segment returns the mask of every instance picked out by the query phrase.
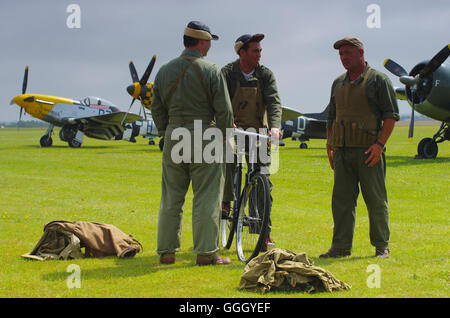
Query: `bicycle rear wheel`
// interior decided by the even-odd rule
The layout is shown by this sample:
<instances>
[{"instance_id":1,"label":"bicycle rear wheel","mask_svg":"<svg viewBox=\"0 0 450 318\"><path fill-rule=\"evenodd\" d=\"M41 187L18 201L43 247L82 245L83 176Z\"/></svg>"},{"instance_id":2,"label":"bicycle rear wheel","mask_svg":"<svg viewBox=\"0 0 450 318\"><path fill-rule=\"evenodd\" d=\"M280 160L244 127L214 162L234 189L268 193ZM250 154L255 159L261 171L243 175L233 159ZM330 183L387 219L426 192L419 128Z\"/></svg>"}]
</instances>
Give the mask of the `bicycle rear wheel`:
<instances>
[{"instance_id":1,"label":"bicycle rear wheel","mask_svg":"<svg viewBox=\"0 0 450 318\"><path fill-rule=\"evenodd\" d=\"M231 247L236 229L238 218L239 212L238 208L238 204L240 200L240 194L242 186L241 187L242 177L242 167L238 167L235 172L234 181L234 186L235 200L231 204L231 214L227 216L222 214L221 219L220 227L221 235L221 246L227 249Z\"/></svg>"},{"instance_id":2,"label":"bicycle rear wheel","mask_svg":"<svg viewBox=\"0 0 450 318\"><path fill-rule=\"evenodd\" d=\"M268 179L266 175L259 173L255 173L251 178L247 188L244 189L239 205L239 212L236 231L236 245L238 257L242 262L247 262L259 254L268 234L268 226L271 208L270 197L270 189Z\"/></svg>"}]
</instances>

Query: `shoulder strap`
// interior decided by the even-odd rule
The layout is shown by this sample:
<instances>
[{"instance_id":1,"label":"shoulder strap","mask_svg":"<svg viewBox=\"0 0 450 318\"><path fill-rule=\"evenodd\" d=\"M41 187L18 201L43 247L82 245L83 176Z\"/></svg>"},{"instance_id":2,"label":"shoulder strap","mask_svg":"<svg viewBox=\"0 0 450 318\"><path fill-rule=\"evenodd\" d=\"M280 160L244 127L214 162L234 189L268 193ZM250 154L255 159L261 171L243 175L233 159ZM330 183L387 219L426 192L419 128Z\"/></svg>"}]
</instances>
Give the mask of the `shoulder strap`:
<instances>
[{"instance_id":1,"label":"shoulder strap","mask_svg":"<svg viewBox=\"0 0 450 318\"><path fill-rule=\"evenodd\" d=\"M192 58L182 55L181 57L191 62L190 66L191 65L193 66L196 73L204 90L207 97L207 99L210 105L212 102L212 101L210 97L209 91L203 79L200 68L199 67L195 62L198 58Z\"/></svg>"},{"instance_id":2,"label":"shoulder strap","mask_svg":"<svg viewBox=\"0 0 450 318\"><path fill-rule=\"evenodd\" d=\"M183 70L178 77L176 81L169 92L166 102L167 107L169 108L169 104L172 97L178 86L180 81L184 76L188 68L194 63L197 58L189 59L182 55L181 57L189 61L191 63L186 64L186 65Z\"/></svg>"}]
</instances>

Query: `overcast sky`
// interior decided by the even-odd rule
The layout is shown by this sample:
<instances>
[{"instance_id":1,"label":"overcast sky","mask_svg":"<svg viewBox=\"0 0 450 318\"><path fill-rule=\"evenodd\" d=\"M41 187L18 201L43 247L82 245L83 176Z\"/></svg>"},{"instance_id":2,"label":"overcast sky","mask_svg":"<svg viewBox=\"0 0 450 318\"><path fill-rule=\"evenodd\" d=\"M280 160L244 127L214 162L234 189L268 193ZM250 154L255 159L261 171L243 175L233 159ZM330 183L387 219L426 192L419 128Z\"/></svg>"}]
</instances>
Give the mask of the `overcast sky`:
<instances>
[{"instance_id":1,"label":"overcast sky","mask_svg":"<svg viewBox=\"0 0 450 318\"><path fill-rule=\"evenodd\" d=\"M161 64L179 55L183 49L182 34L187 23L192 20L204 21L220 39L212 43L207 59L222 66L238 58L233 49L236 38L245 33L264 33L266 37L261 43L263 48L261 63L271 69L275 74L282 104L305 113L322 111L328 103L331 85L334 79L344 72L336 51L331 47L335 41L347 35L357 36L364 42L366 59L371 66L387 73L382 64L386 58L392 58L408 71L418 62L429 59L450 42L450 4L448 0L419 1L413 0L339 0L308 1L292 0L184 0L145 1L55 0L38 1L0 0L0 121L18 121L19 107L8 102L21 92L24 69L27 64L30 68L27 92L79 99L89 96L99 96L111 101L126 112L132 98L126 93L126 86L132 83L127 63L132 59L140 77L155 53L157 58L151 81ZM80 28L68 28L67 21L72 12L66 12L69 4L77 4L80 9ZM373 3L378 6L380 20L372 20L375 11L367 12ZM399 101L401 114L409 114L410 109L406 102ZM400 86L398 79L389 74L394 86ZM138 113L140 104L134 103L132 112ZM28 115L25 120L33 119Z\"/></svg>"}]
</instances>

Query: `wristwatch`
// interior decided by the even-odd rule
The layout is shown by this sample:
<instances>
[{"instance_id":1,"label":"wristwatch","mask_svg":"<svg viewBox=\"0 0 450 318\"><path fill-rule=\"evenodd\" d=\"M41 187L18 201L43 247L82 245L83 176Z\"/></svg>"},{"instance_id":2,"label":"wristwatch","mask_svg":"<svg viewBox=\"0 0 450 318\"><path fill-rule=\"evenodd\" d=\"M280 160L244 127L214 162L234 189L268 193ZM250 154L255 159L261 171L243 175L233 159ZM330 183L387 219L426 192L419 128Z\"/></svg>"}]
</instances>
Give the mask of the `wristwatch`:
<instances>
[{"instance_id":1,"label":"wristwatch","mask_svg":"<svg viewBox=\"0 0 450 318\"><path fill-rule=\"evenodd\" d=\"M384 150L385 145L378 140L377 139L375 143L382 147Z\"/></svg>"}]
</instances>

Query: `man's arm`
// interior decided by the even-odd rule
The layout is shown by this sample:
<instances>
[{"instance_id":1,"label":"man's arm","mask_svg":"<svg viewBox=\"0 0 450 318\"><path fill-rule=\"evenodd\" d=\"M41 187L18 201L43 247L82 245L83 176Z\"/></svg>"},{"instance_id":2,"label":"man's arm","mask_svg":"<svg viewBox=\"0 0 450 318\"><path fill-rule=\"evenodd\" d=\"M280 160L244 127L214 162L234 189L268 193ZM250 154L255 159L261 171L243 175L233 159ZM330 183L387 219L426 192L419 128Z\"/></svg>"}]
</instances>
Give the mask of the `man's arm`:
<instances>
[{"instance_id":1,"label":"man's arm","mask_svg":"<svg viewBox=\"0 0 450 318\"><path fill-rule=\"evenodd\" d=\"M331 92L330 100L328 106L327 105L328 110L327 119L327 143L326 148L329 161L331 169L334 170L334 162L333 164L334 156L334 151L329 142L331 136L333 120L334 121L336 117L336 108L334 100L334 94L335 88L337 84L337 80L335 80L332 85Z\"/></svg>"},{"instance_id":2,"label":"man's arm","mask_svg":"<svg viewBox=\"0 0 450 318\"><path fill-rule=\"evenodd\" d=\"M230 128L233 127L233 115L232 108L227 86L227 83L223 74L218 67L211 72L211 77L213 98L213 102L212 106L215 112L216 123L218 128L222 130L223 137L226 138L226 128Z\"/></svg>"},{"instance_id":3,"label":"man's arm","mask_svg":"<svg viewBox=\"0 0 450 318\"><path fill-rule=\"evenodd\" d=\"M384 146L387 142L393 130L395 125L396 119L392 118L387 118L383 120L383 124L378 141L380 143L376 143L370 146L365 153L370 154L368 158L365 162L369 167L373 166L380 160L382 152L383 152ZM382 145L378 144L381 143Z\"/></svg>"},{"instance_id":4,"label":"man's arm","mask_svg":"<svg viewBox=\"0 0 450 318\"><path fill-rule=\"evenodd\" d=\"M267 109L268 122L270 130L269 134L275 139L281 139L281 132L280 130L281 126L281 122L282 108L281 103L278 92L275 78L274 74L268 69L266 69L266 73L264 86L262 92L264 102Z\"/></svg>"},{"instance_id":5,"label":"man's arm","mask_svg":"<svg viewBox=\"0 0 450 318\"><path fill-rule=\"evenodd\" d=\"M155 78L153 89L154 89L152 99L151 105L151 109L152 117L158 130L159 137L164 137L165 133L168 123L168 109L164 105L161 98L160 81L159 71Z\"/></svg>"}]
</instances>

